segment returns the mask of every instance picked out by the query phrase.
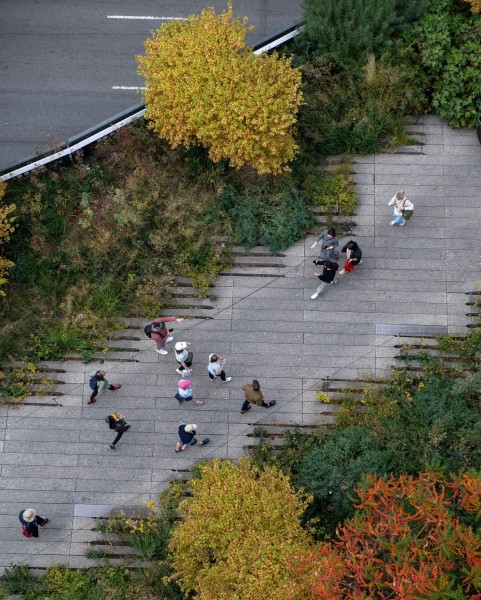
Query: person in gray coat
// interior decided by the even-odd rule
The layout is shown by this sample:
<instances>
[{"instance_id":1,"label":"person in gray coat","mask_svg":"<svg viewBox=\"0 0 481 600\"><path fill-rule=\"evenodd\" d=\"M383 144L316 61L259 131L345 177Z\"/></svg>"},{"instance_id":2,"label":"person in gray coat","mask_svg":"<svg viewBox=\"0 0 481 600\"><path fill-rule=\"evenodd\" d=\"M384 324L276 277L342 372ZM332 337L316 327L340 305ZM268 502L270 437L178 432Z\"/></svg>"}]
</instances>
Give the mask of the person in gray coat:
<instances>
[{"instance_id":1,"label":"person in gray coat","mask_svg":"<svg viewBox=\"0 0 481 600\"><path fill-rule=\"evenodd\" d=\"M328 259L333 260L338 260L340 256L339 249L339 241L336 235L335 229L331 227L332 228L327 229L320 233L316 241L311 245L311 249L314 249L319 242L321 246L320 250L319 259L324 260Z\"/></svg>"}]
</instances>

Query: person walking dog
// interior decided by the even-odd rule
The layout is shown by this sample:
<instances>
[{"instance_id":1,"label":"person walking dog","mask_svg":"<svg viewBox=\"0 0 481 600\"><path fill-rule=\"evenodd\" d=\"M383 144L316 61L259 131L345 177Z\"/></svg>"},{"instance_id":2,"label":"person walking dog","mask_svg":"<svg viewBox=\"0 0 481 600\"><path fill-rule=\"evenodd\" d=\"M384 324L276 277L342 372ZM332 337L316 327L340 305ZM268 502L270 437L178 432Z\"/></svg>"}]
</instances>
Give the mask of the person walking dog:
<instances>
[{"instance_id":1,"label":"person walking dog","mask_svg":"<svg viewBox=\"0 0 481 600\"><path fill-rule=\"evenodd\" d=\"M187 379L181 379L178 383L178 391L175 396L177 400L179 405L186 401L186 402L193 401L193 404L198 405L203 405L204 401L193 398L193 393L191 387L191 381Z\"/></svg>"},{"instance_id":2,"label":"person walking dog","mask_svg":"<svg viewBox=\"0 0 481 600\"><path fill-rule=\"evenodd\" d=\"M178 430L179 439L176 445L175 452L185 451L189 446L199 445L200 446L205 445L209 443L209 438L205 438L205 439L199 442L195 437L197 430L197 424L187 424L184 422L180 422Z\"/></svg>"},{"instance_id":3,"label":"person walking dog","mask_svg":"<svg viewBox=\"0 0 481 600\"><path fill-rule=\"evenodd\" d=\"M39 533L38 526L43 526L49 522L49 519L40 517L33 508L28 508L19 512L19 518L20 522L22 525L22 532L24 536L29 538L32 537L39 538Z\"/></svg>"},{"instance_id":4,"label":"person walking dog","mask_svg":"<svg viewBox=\"0 0 481 600\"><path fill-rule=\"evenodd\" d=\"M168 354L168 351L164 349L165 344L172 341L173 337L169 335L173 332L173 329L167 330L165 323L170 322L181 322L185 319L174 317L159 317L150 324L144 327L145 334L155 342L156 346L155 351L160 354L164 355Z\"/></svg>"},{"instance_id":5,"label":"person walking dog","mask_svg":"<svg viewBox=\"0 0 481 600\"><path fill-rule=\"evenodd\" d=\"M355 241L351 240L342 248L341 252L346 252L347 259L342 270L339 271L339 275L349 272L354 271L355 267L356 266L362 263L362 251L358 244Z\"/></svg>"},{"instance_id":6,"label":"person walking dog","mask_svg":"<svg viewBox=\"0 0 481 600\"><path fill-rule=\"evenodd\" d=\"M126 422L122 414L117 412L115 412L107 416L105 420L108 424L110 429L116 431L117 435L112 444L108 446L108 450L115 450L115 446L121 438L124 432L128 430L131 427Z\"/></svg>"},{"instance_id":7,"label":"person walking dog","mask_svg":"<svg viewBox=\"0 0 481 600\"><path fill-rule=\"evenodd\" d=\"M99 371L94 371L89 374L90 379L88 384L93 391L87 404L92 404L96 402L96 398L98 394L103 395L107 389L112 390L117 390L121 388L121 384L110 385L105 376L106 372L103 370L97 370Z\"/></svg>"},{"instance_id":8,"label":"person walking dog","mask_svg":"<svg viewBox=\"0 0 481 600\"><path fill-rule=\"evenodd\" d=\"M340 255L338 247L340 242L336 236L336 232L334 228L329 228L320 233L316 241L312 244L310 248L313 249L317 246L318 243L321 243L321 246L319 258L322 259L331 259L338 260Z\"/></svg>"},{"instance_id":9,"label":"person walking dog","mask_svg":"<svg viewBox=\"0 0 481 600\"><path fill-rule=\"evenodd\" d=\"M314 294L311 295L311 299L313 300L317 299L319 295L323 292L328 284L332 284L334 280L337 271L339 267L338 263L329 260L321 261L312 261L317 265L324 265L322 273L315 272L315 275L320 279L321 283L317 288Z\"/></svg>"},{"instance_id":10,"label":"person walking dog","mask_svg":"<svg viewBox=\"0 0 481 600\"><path fill-rule=\"evenodd\" d=\"M267 403L264 400L263 394L260 390L260 385L258 381L254 379L251 384L244 384L241 389L244 391L245 399L243 404L241 408L241 414L245 414L249 410L251 409L251 403L261 406L265 408L269 408L275 405L276 401L274 400Z\"/></svg>"},{"instance_id":11,"label":"person walking dog","mask_svg":"<svg viewBox=\"0 0 481 600\"><path fill-rule=\"evenodd\" d=\"M177 342L175 345L175 358L179 366L176 370L177 373L182 376L190 375L191 371L190 366L191 368L193 357L193 353L187 350L187 347L192 345L188 342Z\"/></svg>"},{"instance_id":12,"label":"person walking dog","mask_svg":"<svg viewBox=\"0 0 481 600\"><path fill-rule=\"evenodd\" d=\"M413 214L414 206L412 202L408 200L406 196L404 191L400 191L395 194L389 202L388 206L394 206L393 211L393 218L389 225L392 226L396 225L401 226L405 226L406 222L411 218Z\"/></svg>"},{"instance_id":13,"label":"person walking dog","mask_svg":"<svg viewBox=\"0 0 481 600\"><path fill-rule=\"evenodd\" d=\"M208 373L210 380L214 380L215 378L219 376L223 382L227 382L231 381L232 377L227 377L224 370L226 365L226 361L223 357L218 354L209 354Z\"/></svg>"}]
</instances>

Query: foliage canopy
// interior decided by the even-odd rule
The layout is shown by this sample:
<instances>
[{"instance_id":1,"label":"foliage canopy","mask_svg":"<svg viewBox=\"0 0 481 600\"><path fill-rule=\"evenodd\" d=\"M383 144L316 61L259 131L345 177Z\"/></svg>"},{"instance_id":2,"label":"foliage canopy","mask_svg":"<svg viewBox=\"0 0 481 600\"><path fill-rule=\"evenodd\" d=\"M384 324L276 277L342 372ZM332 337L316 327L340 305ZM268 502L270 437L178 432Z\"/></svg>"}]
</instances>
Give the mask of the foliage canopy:
<instances>
[{"instance_id":1,"label":"foliage canopy","mask_svg":"<svg viewBox=\"0 0 481 600\"><path fill-rule=\"evenodd\" d=\"M145 42L145 56L138 56L139 72L146 80L145 100L150 127L173 146L183 145L187 147L199 144L208 149L210 158L216 162L227 158L233 167L252 166L260 173L276 173L286 170L285 164L294 158L297 147L292 135L298 107L302 100L300 72L291 66L290 59L265 54L255 55L245 41L246 20L234 19L231 5L226 12L217 15L212 7L192 16L187 20L166 23Z\"/></svg>"}]
</instances>

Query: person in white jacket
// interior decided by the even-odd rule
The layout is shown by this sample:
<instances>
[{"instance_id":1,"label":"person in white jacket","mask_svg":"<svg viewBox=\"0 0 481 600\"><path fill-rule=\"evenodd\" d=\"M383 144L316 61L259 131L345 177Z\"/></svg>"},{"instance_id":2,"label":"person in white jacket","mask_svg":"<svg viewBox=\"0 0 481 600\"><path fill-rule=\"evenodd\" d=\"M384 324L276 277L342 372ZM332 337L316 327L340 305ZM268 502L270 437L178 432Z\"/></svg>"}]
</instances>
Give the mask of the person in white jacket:
<instances>
[{"instance_id":1,"label":"person in white jacket","mask_svg":"<svg viewBox=\"0 0 481 600\"><path fill-rule=\"evenodd\" d=\"M390 223L390 226L398 225L403 227L408 219L409 220L413 214L414 206L407 198L404 191L400 191L395 194L392 198L388 204L388 206L394 205L393 214L393 219Z\"/></svg>"}]
</instances>

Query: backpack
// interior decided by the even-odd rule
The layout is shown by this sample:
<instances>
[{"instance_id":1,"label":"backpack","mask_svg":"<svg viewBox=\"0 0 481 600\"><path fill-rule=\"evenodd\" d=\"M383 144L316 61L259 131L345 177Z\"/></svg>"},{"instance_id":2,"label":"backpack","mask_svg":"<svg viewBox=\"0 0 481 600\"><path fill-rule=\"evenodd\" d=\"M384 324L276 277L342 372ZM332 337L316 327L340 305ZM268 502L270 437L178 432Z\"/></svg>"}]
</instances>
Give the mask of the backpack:
<instances>
[{"instance_id":1,"label":"backpack","mask_svg":"<svg viewBox=\"0 0 481 600\"><path fill-rule=\"evenodd\" d=\"M98 382L96 376L94 376L90 378L89 383L89 387L93 390L95 390L97 386Z\"/></svg>"},{"instance_id":2,"label":"backpack","mask_svg":"<svg viewBox=\"0 0 481 600\"><path fill-rule=\"evenodd\" d=\"M27 525L25 524L23 524L22 529L22 533L26 538L30 538L33 537L33 533L29 532L27 529Z\"/></svg>"},{"instance_id":3,"label":"backpack","mask_svg":"<svg viewBox=\"0 0 481 600\"><path fill-rule=\"evenodd\" d=\"M144 327L144 331L145 335L149 338L151 338L152 328L152 324L149 324Z\"/></svg>"}]
</instances>

